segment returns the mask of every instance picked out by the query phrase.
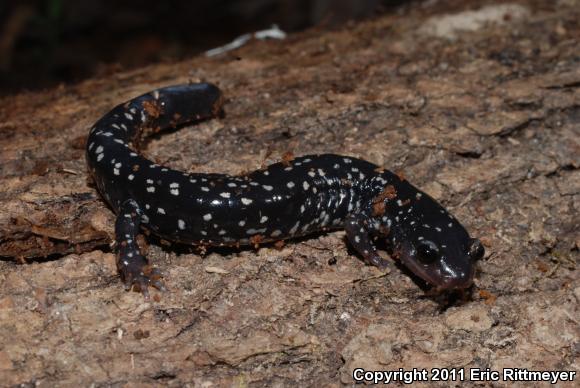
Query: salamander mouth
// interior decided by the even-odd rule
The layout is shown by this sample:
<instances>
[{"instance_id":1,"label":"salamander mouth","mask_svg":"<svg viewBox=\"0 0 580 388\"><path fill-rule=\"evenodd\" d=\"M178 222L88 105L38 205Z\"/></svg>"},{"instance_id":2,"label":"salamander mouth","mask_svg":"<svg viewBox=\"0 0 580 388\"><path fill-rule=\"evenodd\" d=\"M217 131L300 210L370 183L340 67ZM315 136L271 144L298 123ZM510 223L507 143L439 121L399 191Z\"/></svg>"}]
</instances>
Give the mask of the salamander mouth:
<instances>
[{"instance_id":1,"label":"salamander mouth","mask_svg":"<svg viewBox=\"0 0 580 388\"><path fill-rule=\"evenodd\" d=\"M440 291L449 290L459 290L468 288L473 284L474 270L473 266L469 266L467 271L452 270L446 267L445 263L439 262L428 264L420 263L414 254L414 249L402 249L400 253L401 262L416 275ZM444 268L446 271L448 274L443 273Z\"/></svg>"}]
</instances>

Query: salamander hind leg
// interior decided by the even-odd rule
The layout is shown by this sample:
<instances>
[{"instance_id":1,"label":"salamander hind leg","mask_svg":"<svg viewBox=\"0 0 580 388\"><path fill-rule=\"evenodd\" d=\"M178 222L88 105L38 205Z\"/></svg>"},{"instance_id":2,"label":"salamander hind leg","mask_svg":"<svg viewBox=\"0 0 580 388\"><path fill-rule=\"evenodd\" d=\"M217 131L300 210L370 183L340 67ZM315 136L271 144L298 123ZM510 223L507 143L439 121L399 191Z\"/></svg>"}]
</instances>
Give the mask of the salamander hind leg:
<instances>
[{"instance_id":1,"label":"salamander hind leg","mask_svg":"<svg viewBox=\"0 0 580 388\"><path fill-rule=\"evenodd\" d=\"M346 217L345 229L348 240L358 253L363 256L366 262L379 268L383 269L389 267L389 262L381 257L377 252L375 247L370 238L370 231L365 221L365 216L361 214L352 214Z\"/></svg>"},{"instance_id":2,"label":"salamander hind leg","mask_svg":"<svg viewBox=\"0 0 580 388\"><path fill-rule=\"evenodd\" d=\"M121 206L115 225L115 229L117 248L117 265L119 272L127 290L132 289L142 292L147 300L149 297L148 286L152 286L160 290L166 290L161 280L161 274L158 269L151 267L145 257L141 255L136 239L138 234L141 220L142 212L135 200L130 199L124 202Z\"/></svg>"}]
</instances>

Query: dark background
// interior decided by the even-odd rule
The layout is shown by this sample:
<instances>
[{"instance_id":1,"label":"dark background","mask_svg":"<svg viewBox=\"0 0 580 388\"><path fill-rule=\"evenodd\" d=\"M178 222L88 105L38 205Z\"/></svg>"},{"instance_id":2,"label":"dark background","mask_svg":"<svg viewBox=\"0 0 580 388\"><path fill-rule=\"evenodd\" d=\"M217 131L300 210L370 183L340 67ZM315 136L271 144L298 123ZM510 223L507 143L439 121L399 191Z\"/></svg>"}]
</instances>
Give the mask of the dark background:
<instances>
[{"instance_id":1,"label":"dark background","mask_svg":"<svg viewBox=\"0 0 580 388\"><path fill-rule=\"evenodd\" d=\"M194 1L164 0L80 0L46 0L24 1L0 1L0 94L51 87L63 83L75 82L87 77L103 75L156 62L178 60L224 44L242 34L268 28L274 23L287 32L296 32L309 27L334 28L348 21L372 17L378 14L391 11L409 1L401 0L200 0Z\"/></svg>"}]
</instances>

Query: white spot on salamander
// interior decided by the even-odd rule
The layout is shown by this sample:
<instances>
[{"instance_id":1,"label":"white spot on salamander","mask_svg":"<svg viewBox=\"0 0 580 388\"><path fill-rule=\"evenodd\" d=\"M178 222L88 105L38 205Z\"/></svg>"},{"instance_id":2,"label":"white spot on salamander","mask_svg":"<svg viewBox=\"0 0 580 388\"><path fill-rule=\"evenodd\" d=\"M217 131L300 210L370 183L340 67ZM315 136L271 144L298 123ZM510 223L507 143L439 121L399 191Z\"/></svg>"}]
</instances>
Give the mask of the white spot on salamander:
<instances>
[{"instance_id":1,"label":"white spot on salamander","mask_svg":"<svg viewBox=\"0 0 580 388\"><path fill-rule=\"evenodd\" d=\"M264 233L266 230L266 228L256 229L251 228L246 231L246 234L251 235L260 233Z\"/></svg>"},{"instance_id":2,"label":"white spot on salamander","mask_svg":"<svg viewBox=\"0 0 580 388\"><path fill-rule=\"evenodd\" d=\"M248 198L241 198L241 202L245 205L249 205L250 204L254 201Z\"/></svg>"},{"instance_id":3,"label":"white spot on salamander","mask_svg":"<svg viewBox=\"0 0 580 388\"><path fill-rule=\"evenodd\" d=\"M114 165L114 170L113 168L114 175L120 175L120 171L119 169L122 165L123 164L119 162Z\"/></svg>"},{"instance_id":4,"label":"white spot on salamander","mask_svg":"<svg viewBox=\"0 0 580 388\"><path fill-rule=\"evenodd\" d=\"M180 219L178 219L178 227L180 230L184 230L185 228L185 221L184 221Z\"/></svg>"},{"instance_id":5,"label":"white spot on salamander","mask_svg":"<svg viewBox=\"0 0 580 388\"><path fill-rule=\"evenodd\" d=\"M295 234L299 227L300 223L299 221L289 230L289 234L291 235Z\"/></svg>"},{"instance_id":6,"label":"white spot on salamander","mask_svg":"<svg viewBox=\"0 0 580 388\"><path fill-rule=\"evenodd\" d=\"M210 213L208 213L204 215L203 218L206 221L210 221L212 218L212 214Z\"/></svg>"}]
</instances>

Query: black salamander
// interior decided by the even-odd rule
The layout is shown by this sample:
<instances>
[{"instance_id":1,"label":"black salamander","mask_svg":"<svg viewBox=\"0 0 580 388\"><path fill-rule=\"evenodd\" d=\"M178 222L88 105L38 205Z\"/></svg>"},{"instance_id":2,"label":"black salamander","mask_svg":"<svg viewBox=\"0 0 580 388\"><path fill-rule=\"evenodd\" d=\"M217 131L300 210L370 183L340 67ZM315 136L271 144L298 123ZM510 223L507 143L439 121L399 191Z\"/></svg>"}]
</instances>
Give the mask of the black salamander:
<instances>
[{"instance_id":1,"label":"black salamander","mask_svg":"<svg viewBox=\"0 0 580 388\"><path fill-rule=\"evenodd\" d=\"M135 239L142 227L167 240L204 245L256 245L264 242L281 240L332 229L345 229L349 242L368 263L381 268L388 263L378 254L373 242L377 237L386 240L396 258L415 274L439 290L464 289L472 284L475 261L483 256L483 247L477 239L471 238L463 226L437 202L400 176L366 161L350 157L331 154L308 155L281 162L242 176L180 172L154 163L139 154L139 143L145 137L162 129L213 117L221 112L222 98L220 90L212 84L202 83L167 87L142 95L116 107L100 119L92 128L87 142L86 155L88 165L99 191L118 216L115 227L118 269L128 289L135 287L148 296L148 286L164 289L159 272L151 267L140 251Z\"/></svg>"}]
</instances>

